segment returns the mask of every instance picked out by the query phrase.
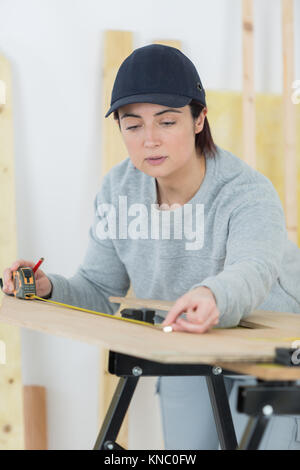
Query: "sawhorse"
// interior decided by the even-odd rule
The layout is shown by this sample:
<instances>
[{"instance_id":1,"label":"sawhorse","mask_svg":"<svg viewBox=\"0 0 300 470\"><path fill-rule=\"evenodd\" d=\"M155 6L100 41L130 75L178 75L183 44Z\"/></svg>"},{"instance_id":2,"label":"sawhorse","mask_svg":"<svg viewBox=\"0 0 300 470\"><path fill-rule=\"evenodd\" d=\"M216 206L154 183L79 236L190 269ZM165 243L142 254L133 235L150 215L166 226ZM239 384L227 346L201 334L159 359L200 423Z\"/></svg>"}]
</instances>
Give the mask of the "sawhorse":
<instances>
[{"instance_id":1,"label":"sawhorse","mask_svg":"<svg viewBox=\"0 0 300 470\"><path fill-rule=\"evenodd\" d=\"M239 412L245 413L250 416L248 423L240 444L238 445L224 381L224 375L241 375L229 370L222 370L222 367L200 364L164 364L110 351L109 356L108 371L120 378L94 447L94 450L126 450L117 444L116 440L121 426L140 377L147 376L190 376L197 375L206 377L207 384L221 449L226 450L249 450L258 449L263 435L270 420L273 415L286 414L295 415L300 414L300 387L293 381L263 381L257 380L257 385L239 386L237 408Z\"/></svg>"}]
</instances>

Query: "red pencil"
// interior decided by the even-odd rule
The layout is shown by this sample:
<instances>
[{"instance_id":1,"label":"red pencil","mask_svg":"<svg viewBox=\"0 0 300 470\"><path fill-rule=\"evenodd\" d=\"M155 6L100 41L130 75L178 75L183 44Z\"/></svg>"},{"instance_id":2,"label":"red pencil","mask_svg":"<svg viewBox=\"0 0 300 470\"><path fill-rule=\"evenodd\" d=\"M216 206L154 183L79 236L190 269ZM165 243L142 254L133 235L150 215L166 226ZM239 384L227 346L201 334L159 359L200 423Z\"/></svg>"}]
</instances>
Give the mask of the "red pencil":
<instances>
[{"instance_id":1,"label":"red pencil","mask_svg":"<svg viewBox=\"0 0 300 470\"><path fill-rule=\"evenodd\" d=\"M44 260L43 256L41 259L40 257L40 259L34 267L33 270L34 274L36 271L42 263Z\"/></svg>"}]
</instances>

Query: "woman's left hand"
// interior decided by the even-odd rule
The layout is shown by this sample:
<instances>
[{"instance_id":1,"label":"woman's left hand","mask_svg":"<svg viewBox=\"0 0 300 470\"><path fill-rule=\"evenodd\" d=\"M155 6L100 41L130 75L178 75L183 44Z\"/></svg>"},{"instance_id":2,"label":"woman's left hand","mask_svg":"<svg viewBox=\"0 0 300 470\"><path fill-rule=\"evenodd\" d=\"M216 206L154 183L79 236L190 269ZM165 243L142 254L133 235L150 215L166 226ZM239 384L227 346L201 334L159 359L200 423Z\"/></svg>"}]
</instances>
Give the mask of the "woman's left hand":
<instances>
[{"instance_id":1,"label":"woman's left hand","mask_svg":"<svg viewBox=\"0 0 300 470\"><path fill-rule=\"evenodd\" d=\"M162 324L163 326L172 325L173 331L183 331L195 333L203 333L209 330L219 322L220 313L217 307L214 295L208 287L200 286L188 292L179 298L177 300L173 306L169 311L163 323ZM182 318L178 318L182 313L186 313L186 320Z\"/></svg>"}]
</instances>

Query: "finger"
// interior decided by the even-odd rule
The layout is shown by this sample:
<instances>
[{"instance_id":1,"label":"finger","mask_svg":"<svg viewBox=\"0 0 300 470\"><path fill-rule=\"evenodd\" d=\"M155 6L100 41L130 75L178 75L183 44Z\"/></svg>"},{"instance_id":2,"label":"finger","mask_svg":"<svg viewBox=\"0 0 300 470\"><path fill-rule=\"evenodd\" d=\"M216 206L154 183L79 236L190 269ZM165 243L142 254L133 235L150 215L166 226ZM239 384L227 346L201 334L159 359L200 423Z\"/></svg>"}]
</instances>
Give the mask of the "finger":
<instances>
[{"instance_id":1,"label":"finger","mask_svg":"<svg viewBox=\"0 0 300 470\"><path fill-rule=\"evenodd\" d=\"M201 323L203 320L203 315L201 311L199 313L198 309L196 310L191 310L189 309L186 313L186 320L192 323Z\"/></svg>"},{"instance_id":2,"label":"finger","mask_svg":"<svg viewBox=\"0 0 300 470\"><path fill-rule=\"evenodd\" d=\"M6 268L8 269L5 269L3 279L3 291L6 293L12 292L13 288L12 276L12 272L10 268Z\"/></svg>"},{"instance_id":3,"label":"finger","mask_svg":"<svg viewBox=\"0 0 300 470\"><path fill-rule=\"evenodd\" d=\"M172 324L172 330L174 331L183 332L187 332L186 325L185 327L186 322L184 318L177 318L176 322ZM211 317L211 323L212 327L219 323L219 311L216 307L212 312ZM204 330L206 326L207 328L207 323L205 326L205 324L201 326L204 326Z\"/></svg>"},{"instance_id":4,"label":"finger","mask_svg":"<svg viewBox=\"0 0 300 470\"><path fill-rule=\"evenodd\" d=\"M205 333L209 328L209 326L205 324L207 323L201 325L193 323L191 323L183 319L179 319L176 323L172 325L172 330L174 331L178 331L191 333L200 334Z\"/></svg>"},{"instance_id":5,"label":"finger","mask_svg":"<svg viewBox=\"0 0 300 470\"><path fill-rule=\"evenodd\" d=\"M205 315L204 316L204 321L211 311L215 308L216 304L212 299L204 298L196 299L192 296L185 294L176 301L174 305L170 310L167 315L163 323L163 326L171 325L175 322L177 317L181 314L186 312L191 314L195 313L201 316ZM202 314L205 310L206 314Z\"/></svg>"},{"instance_id":6,"label":"finger","mask_svg":"<svg viewBox=\"0 0 300 470\"><path fill-rule=\"evenodd\" d=\"M5 284L12 279L12 272L10 268L6 268L4 271L3 277L4 283Z\"/></svg>"},{"instance_id":7,"label":"finger","mask_svg":"<svg viewBox=\"0 0 300 470\"><path fill-rule=\"evenodd\" d=\"M172 324L181 313L185 312L188 307L186 299L185 299L181 297L176 301L174 305L169 311L162 325L165 326Z\"/></svg>"},{"instance_id":8,"label":"finger","mask_svg":"<svg viewBox=\"0 0 300 470\"><path fill-rule=\"evenodd\" d=\"M38 280L42 278L44 278L45 274L44 271L43 271L40 269L38 269L34 274L35 279Z\"/></svg>"},{"instance_id":9,"label":"finger","mask_svg":"<svg viewBox=\"0 0 300 470\"><path fill-rule=\"evenodd\" d=\"M205 333L215 325L215 319L216 321L215 315L211 315L210 317L206 319L206 321L200 324L191 323L183 319L178 319L176 323L181 329L180 331L184 331L194 333ZM173 330L176 331L174 328L174 324L173 326ZM178 328L177 331L179 331Z\"/></svg>"},{"instance_id":10,"label":"finger","mask_svg":"<svg viewBox=\"0 0 300 470\"><path fill-rule=\"evenodd\" d=\"M44 289L45 285L47 285L47 281L48 279L47 277L43 277L41 278L37 278L35 279L36 289L37 291L43 289Z\"/></svg>"},{"instance_id":11,"label":"finger","mask_svg":"<svg viewBox=\"0 0 300 470\"><path fill-rule=\"evenodd\" d=\"M214 309L213 305L206 303L208 302L203 302L205 303L198 305L197 309L194 311L188 311L186 316L188 321L192 322L193 323L203 324L209 317Z\"/></svg>"},{"instance_id":12,"label":"finger","mask_svg":"<svg viewBox=\"0 0 300 470\"><path fill-rule=\"evenodd\" d=\"M23 259L19 259L15 261L14 261L11 266L10 268L5 269L4 274L4 283L3 290L6 294L13 291L13 271L15 271L21 266L27 266L32 267L35 265L31 261L27 261Z\"/></svg>"},{"instance_id":13,"label":"finger","mask_svg":"<svg viewBox=\"0 0 300 470\"><path fill-rule=\"evenodd\" d=\"M10 268L13 271L17 270L20 267L26 267L26 266L30 267L34 267L34 263L32 261L28 261L23 259L19 259L14 262L13 263Z\"/></svg>"},{"instance_id":14,"label":"finger","mask_svg":"<svg viewBox=\"0 0 300 470\"><path fill-rule=\"evenodd\" d=\"M189 322L190 323L196 324L200 324L202 323L202 319L197 315L194 313L187 313L186 316L182 316L178 317L176 321L180 319L182 319Z\"/></svg>"},{"instance_id":15,"label":"finger","mask_svg":"<svg viewBox=\"0 0 300 470\"><path fill-rule=\"evenodd\" d=\"M172 324L172 331L175 332L186 332L186 330L177 322L176 322Z\"/></svg>"}]
</instances>

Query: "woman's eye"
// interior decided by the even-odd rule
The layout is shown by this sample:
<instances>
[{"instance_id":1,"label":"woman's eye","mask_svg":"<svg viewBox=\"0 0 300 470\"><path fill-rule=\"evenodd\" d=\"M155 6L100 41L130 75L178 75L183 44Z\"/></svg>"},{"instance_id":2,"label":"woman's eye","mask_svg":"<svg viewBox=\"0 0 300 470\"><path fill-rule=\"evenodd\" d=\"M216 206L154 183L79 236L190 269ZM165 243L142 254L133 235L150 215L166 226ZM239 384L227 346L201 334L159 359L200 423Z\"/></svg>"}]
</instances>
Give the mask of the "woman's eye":
<instances>
[{"instance_id":1,"label":"woman's eye","mask_svg":"<svg viewBox=\"0 0 300 470\"><path fill-rule=\"evenodd\" d=\"M141 126L134 125L136 126L131 126L125 129L128 130L134 130L138 128L139 127ZM161 124L168 126L175 124L175 122L162 122Z\"/></svg>"}]
</instances>

